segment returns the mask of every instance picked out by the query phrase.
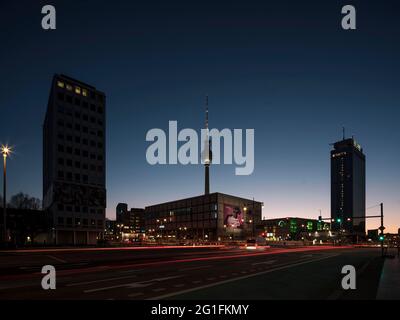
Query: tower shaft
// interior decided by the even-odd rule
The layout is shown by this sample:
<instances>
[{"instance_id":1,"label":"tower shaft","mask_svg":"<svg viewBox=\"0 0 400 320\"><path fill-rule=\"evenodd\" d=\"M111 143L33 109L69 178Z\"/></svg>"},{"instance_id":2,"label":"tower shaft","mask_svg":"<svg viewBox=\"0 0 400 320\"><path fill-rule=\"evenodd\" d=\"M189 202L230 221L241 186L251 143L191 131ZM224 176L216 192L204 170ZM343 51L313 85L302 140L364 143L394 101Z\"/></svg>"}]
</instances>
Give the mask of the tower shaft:
<instances>
[{"instance_id":1,"label":"tower shaft","mask_svg":"<svg viewBox=\"0 0 400 320\"><path fill-rule=\"evenodd\" d=\"M205 165L205 193L207 196L210 192L209 179L209 165Z\"/></svg>"}]
</instances>

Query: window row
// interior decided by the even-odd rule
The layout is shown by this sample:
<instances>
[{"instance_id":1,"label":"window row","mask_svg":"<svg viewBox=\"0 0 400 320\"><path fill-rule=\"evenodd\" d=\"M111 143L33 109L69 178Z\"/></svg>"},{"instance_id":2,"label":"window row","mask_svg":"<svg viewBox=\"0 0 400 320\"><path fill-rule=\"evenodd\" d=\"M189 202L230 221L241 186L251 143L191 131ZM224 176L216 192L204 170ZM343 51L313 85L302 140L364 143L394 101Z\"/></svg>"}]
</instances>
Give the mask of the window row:
<instances>
[{"instance_id":1,"label":"window row","mask_svg":"<svg viewBox=\"0 0 400 320\"><path fill-rule=\"evenodd\" d=\"M161 225L171 223L173 223L185 221L193 221L202 220L217 219L219 215L215 212L212 213L202 213L198 214L188 215L173 217L161 217L157 219L148 219L149 223Z\"/></svg>"},{"instance_id":2,"label":"window row","mask_svg":"<svg viewBox=\"0 0 400 320\"><path fill-rule=\"evenodd\" d=\"M218 206L217 203L205 203L199 200L197 201L191 200L183 201L167 203L148 207L152 212L161 214L166 211L172 212L177 215L179 214L192 212L194 210L201 210L205 211L218 210Z\"/></svg>"},{"instance_id":3,"label":"window row","mask_svg":"<svg viewBox=\"0 0 400 320\"><path fill-rule=\"evenodd\" d=\"M71 117L74 116L75 116L76 119L81 119L88 122L95 123L97 122L99 125L103 125L104 123L101 118L98 118L98 119L94 116L88 116L90 115L86 113L82 113L78 111L72 112L74 111L70 108L60 105L58 105L57 109L60 114L64 114Z\"/></svg>"},{"instance_id":4,"label":"window row","mask_svg":"<svg viewBox=\"0 0 400 320\"><path fill-rule=\"evenodd\" d=\"M60 92L57 94L57 98L59 102L60 101L66 102L70 104L73 104L77 106L81 106L85 109L89 109L89 106L91 111L96 112L100 114L102 114L104 113L104 109L102 106L96 105L92 103L89 104L87 101L81 101L81 99L77 98L73 98L72 96L68 95L64 95L64 93Z\"/></svg>"},{"instance_id":5,"label":"window row","mask_svg":"<svg viewBox=\"0 0 400 320\"><path fill-rule=\"evenodd\" d=\"M72 85L63 81L59 80L57 82L57 86L62 89L66 89L68 91L73 92L78 95L82 95L84 97L88 97L90 94L90 98L95 99L97 98L98 100L103 101L104 101L104 96L100 94L96 94L95 91L92 91L81 87L76 85Z\"/></svg>"},{"instance_id":6,"label":"window row","mask_svg":"<svg viewBox=\"0 0 400 320\"><path fill-rule=\"evenodd\" d=\"M59 170L57 176L58 180L65 180L71 182L73 181L77 183L91 184L102 185L102 183L96 183L101 181L104 180L100 177L102 176L94 177L92 174L89 182L89 176L86 174L75 173L69 172L65 172L61 170ZM98 181L95 183L94 179Z\"/></svg>"},{"instance_id":7,"label":"window row","mask_svg":"<svg viewBox=\"0 0 400 320\"><path fill-rule=\"evenodd\" d=\"M66 179L68 181L72 181L74 176L74 181L77 182L89 183L88 182L88 175L84 174L80 175L82 174L77 173L73 174L72 172L66 172L59 170L58 173L58 179L62 180Z\"/></svg>"},{"instance_id":8,"label":"window row","mask_svg":"<svg viewBox=\"0 0 400 320\"><path fill-rule=\"evenodd\" d=\"M212 226L217 227L217 223L216 220L201 220L203 221L184 222L178 223L180 224L169 225L165 225L164 228L159 228L159 226L151 224L146 223L145 228L154 232L163 232L173 230L187 231L191 228L197 228L208 227Z\"/></svg>"},{"instance_id":9,"label":"window row","mask_svg":"<svg viewBox=\"0 0 400 320\"><path fill-rule=\"evenodd\" d=\"M81 169L94 171L103 172L104 167L100 165L88 164L89 163L82 163L79 161L74 161L71 159L58 158L58 164L62 166L67 165L65 166L72 167L74 166L77 169Z\"/></svg>"},{"instance_id":10,"label":"window row","mask_svg":"<svg viewBox=\"0 0 400 320\"><path fill-rule=\"evenodd\" d=\"M66 221L66 225L72 225L73 221L73 218L69 217L68 217L64 219L64 217L58 217L57 220L58 225L64 225ZM89 226L89 219L83 218L85 219L75 218L75 226ZM103 220L97 220L97 227L103 227ZM90 226L96 226L96 220L94 219L90 219Z\"/></svg>"},{"instance_id":11,"label":"window row","mask_svg":"<svg viewBox=\"0 0 400 320\"><path fill-rule=\"evenodd\" d=\"M89 133L93 135L97 135L99 137L103 137L103 131L101 130L90 129L86 126L82 126L78 123L76 123L74 127L71 122L66 122L62 119L59 119L57 123L58 126L61 127L65 127L69 129L73 129L73 128L78 131L81 131L81 129L83 133Z\"/></svg>"},{"instance_id":12,"label":"window row","mask_svg":"<svg viewBox=\"0 0 400 320\"><path fill-rule=\"evenodd\" d=\"M92 140L89 141L87 138L82 138L79 136L75 136L75 138L74 140L72 135L65 135L62 133L58 133L58 138L61 140L65 140L69 142L81 143L84 145L93 147L102 148L103 146L103 142L97 142L96 144L96 141Z\"/></svg>"},{"instance_id":13,"label":"window row","mask_svg":"<svg viewBox=\"0 0 400 320\"><path fill-rule=\"evenodd\" d=\"M86 158L89 158L89 152L86 150L81 150L77 148L76 147L73 151L73 148L69 146L64 147L66 146L59 144L57 149L59 153L60 152L65 152L69 154L73 154L76 156L82 156ZM92 153L90 153L90 159L95 160L103 161L103 155L99 154L96 157L96 154Z\"/></svg>"},{"instance_id":14,"label":"window row","mask_svg":"<svg viewBox=\"0 0 400 320\"><path fill-rule=\"evenodd\" d=\"M104 209L100 208L96 209L97 208L89 208L86 206L80 207L82 206L76 206L66 205L59 203L57 206L58 211L62 211L80 213L88 213L90 212L92 214L102 214L104 213Z\"/></svg>"}]
</instances>

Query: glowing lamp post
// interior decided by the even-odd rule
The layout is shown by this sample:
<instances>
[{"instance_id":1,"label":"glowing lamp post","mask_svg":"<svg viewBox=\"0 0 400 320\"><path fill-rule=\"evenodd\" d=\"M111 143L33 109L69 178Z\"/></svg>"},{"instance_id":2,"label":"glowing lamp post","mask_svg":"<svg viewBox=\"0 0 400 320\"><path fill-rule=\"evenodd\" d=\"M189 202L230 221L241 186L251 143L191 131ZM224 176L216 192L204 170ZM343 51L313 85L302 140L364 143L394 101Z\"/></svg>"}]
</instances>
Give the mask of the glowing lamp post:
<instances>
[{"instance_id":1,"label":"glowing lamp post","mask_svg":"<svg viewBox=\"0 0 400 320\"><path fill-rule=\"evenodd\" d=\"M3 156L3 236L4 242L5 244L8 240L7 235L6 218L7 214L6 201L6 166L7 158L10 154L11 152L11 148L6 145L2 145L1 148L1 152Z\"/></svg>"}]
</instances>

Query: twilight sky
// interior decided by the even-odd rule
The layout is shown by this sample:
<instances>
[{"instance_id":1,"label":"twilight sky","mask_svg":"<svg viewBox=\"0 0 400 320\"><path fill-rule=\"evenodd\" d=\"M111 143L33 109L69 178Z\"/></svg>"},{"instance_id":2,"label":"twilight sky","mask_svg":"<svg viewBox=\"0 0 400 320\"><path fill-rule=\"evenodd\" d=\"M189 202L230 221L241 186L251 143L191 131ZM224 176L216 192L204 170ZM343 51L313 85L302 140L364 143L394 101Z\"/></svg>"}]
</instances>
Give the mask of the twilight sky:
<instances>
[{"instance_id":1,"label":"twilight sky","mask_svg":"<svg viewBox=\"0 0 400 320\"><path fill-rule=\"evenodd\" d=\"M153 128L168 129L168 120L177 120L179 129L186 128L200 129L204 123L204 94L210 94L210 128L255 128L255 170L251 176L234 176L234 165L211 165L211 190L257 199L265 203L263 214L267 218L288 216L317 217L321 208L324 216L330 216L330 143L341 138L341 127L345 125L349 136L354 135L363 147L367 157L367 207L385 202L387 231L396 232L400 224L400 148L399 107L400 33L399 5L394 1L258 1L201 2L147 1L145 5L131 1L51 1L57 10L57 31L41 30L41 7L50 1L25 1L0 3L0 142L14 145L16 152L9 163L9 195L21 191L42 198L42 129L51 80L54 73L63 73L93 85L107 94L107 217L114 217L116 202L125 202L136 207L202 194L204 169L201 165L177 165L151 166L146 162L145 153L149 143L145 141L146 132ZM357 8L357 31L341 30L341 6L351 3ZM377 227L379 220L367 222L367 228ZM376 209L367 210L367 214L378 214Z\"/></svg>"}]
</instances>

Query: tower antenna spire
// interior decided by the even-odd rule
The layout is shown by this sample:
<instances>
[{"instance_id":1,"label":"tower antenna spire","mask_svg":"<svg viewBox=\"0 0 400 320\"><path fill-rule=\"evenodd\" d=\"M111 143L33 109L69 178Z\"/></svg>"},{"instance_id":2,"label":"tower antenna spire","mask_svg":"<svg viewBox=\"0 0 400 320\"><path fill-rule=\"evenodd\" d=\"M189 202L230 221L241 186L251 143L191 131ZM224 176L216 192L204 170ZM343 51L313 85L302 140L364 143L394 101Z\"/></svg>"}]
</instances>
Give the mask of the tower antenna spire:
<instances>
[{"instance_id":1,"label":"tower antenna spire","mask_svg":"<svg viewBox=\"0 0 400 320\"><path fill-rule=\"evenodd\" d=\"M208 129L208 107L209 109L208 104L208 93L206 96L206 116L205 125L205 129Z\"/></svg>"},{"instance_id":2,"label":"tower antenna spire","mask_svg":"<svg viewBox=\"0 0 400 320\"><path fill-rule=\"evenodd\" d=\"M345 140L345 128L343 125L342 129L343 133L343 140Z\"/></svg>"}]
</instances>

